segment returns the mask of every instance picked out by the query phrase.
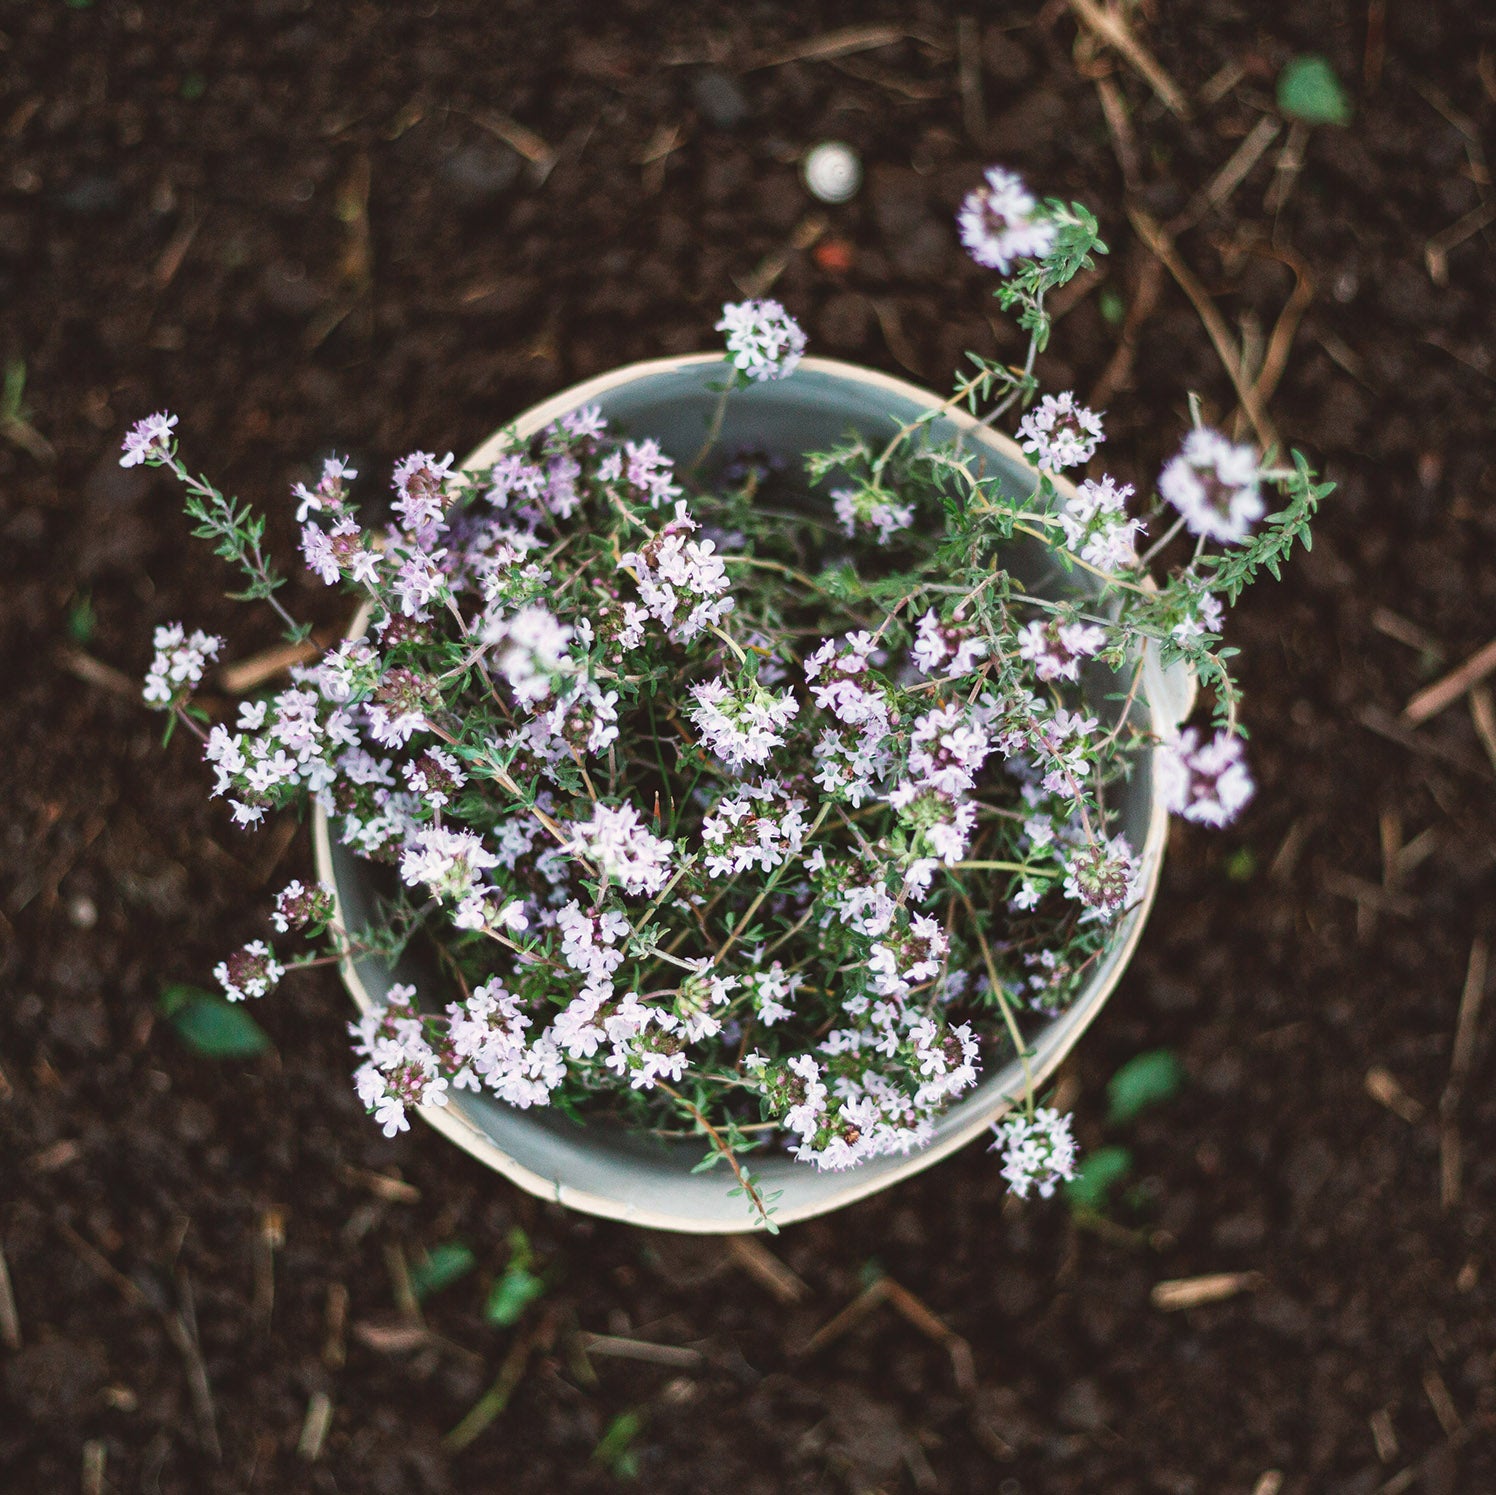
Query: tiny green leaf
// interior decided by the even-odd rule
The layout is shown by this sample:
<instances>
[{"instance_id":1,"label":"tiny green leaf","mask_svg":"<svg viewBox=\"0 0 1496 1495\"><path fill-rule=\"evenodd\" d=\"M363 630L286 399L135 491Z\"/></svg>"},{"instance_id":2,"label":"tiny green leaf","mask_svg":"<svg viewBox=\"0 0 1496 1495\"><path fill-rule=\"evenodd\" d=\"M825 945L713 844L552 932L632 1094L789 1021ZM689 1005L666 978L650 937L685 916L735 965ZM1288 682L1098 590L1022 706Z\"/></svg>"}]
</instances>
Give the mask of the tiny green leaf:
<instances>
[{"instance_id":1,"label":"tiny green leaf","mask_svg":"<svg viewBox=\"0 0 1496 1495\"><path fill-rule=\"evenodd\" d=\"M627 1411L615 1417L592 1452L592 1462L610 1470L617 1478L631 1479L638 1474L638 1460L630 1446L643 1428L643 1418L639 1412Z\"/></svg>"},{"instance_id":2,"label":"tiny green leaf","mask_svg":"<svg viewBox=\"0 0 1496 1495\"><path fill-rule=\"evenodd\" d=\"M1303 54L1289 61L1279 75L1277 86L1277 105L1284 116L1310 124L1348 125L1352 116L1352 109L1344 88L1328 60L1318 54Z\"/></svg>"},{"instance_id":3,"label":"tiny green leaf","mask_svg":"<svg viewBox=\"0 0 1496 1495\"><path fill-rule=\"evenodd\" d=\"M534 1271L535 1257L528 1238L523 1230L517 1227L509 1232L510 1258L503 1273L492 1285L485 1308L485 1317L489 1323L504 1327L511 1326L519 1321L527 1307L546 1292L546 1281Z\"/></svg>"},{"instance_id":4,"label":"tiny green leaf","mask_svg":"<svg viewBox=\"0 0 1496 1495\"><path fill-rule=\"evenodd\" d=\"M1109 1124L1127 1123L1149 1107L1170 1100L1181 1087L1184 1077L1182 1066L1172 1050L1162 1049L1136 1055L1113 1076L1107 1087Z\"/></svg>"},{"instance_id":5,"label":"tiny green leaf","mask_svg":"<svg viewBox=\"0 0 1496 1495\"><path fill-rule=\"evenodd\" d=\"M207 992L186 985L176 985L164 989L158 1001L159 1010L169 1020L183 1042L197 1053L212 1058L250 1057L270 1049L270 1039L245 1009Z\"/></svg>"},{"instance_id":6,"label":"tiny green leaf","mask_svg":"<svg viewBox=\"0 0 1496 1495\"><path fill-rule=\"evenodd\" d=\"M474 1267L476 1259L472 1249L459 1242L450 1242L435 1246L414 1266L410 1274L411 1289L418 1301L422 1301L464 1276Z\"/></svg>"},{"instance_id":7,"label":"tiny green leaf","mask_svg":"<svg viewBox=\"0 0 1496 1495\"><path fill-rule=\"evenodd\" d=\"M1228 858L1225 864L1226 875L1232 881L1238 883L1249 883L1259 870L1256 856L1250 847L1244 846L1236 849Z\"/></svg>"},{"instance_id":8,"label":"tiny green leaf","mask_svg":"<svg viewBox=\"0 0 1496 1495\"><path fill-rule=\"evenodd\" d=\"M1132 1154L1128 1149L1116 1146L1107 1146L1087 1155L1076 1175L1064 1185L1066 1197L1072 1208L1098 1214L1104 1210L1110 1190L1115 1184L1129 1173L1132 1167Z\"/></svg>"}]
</instances>

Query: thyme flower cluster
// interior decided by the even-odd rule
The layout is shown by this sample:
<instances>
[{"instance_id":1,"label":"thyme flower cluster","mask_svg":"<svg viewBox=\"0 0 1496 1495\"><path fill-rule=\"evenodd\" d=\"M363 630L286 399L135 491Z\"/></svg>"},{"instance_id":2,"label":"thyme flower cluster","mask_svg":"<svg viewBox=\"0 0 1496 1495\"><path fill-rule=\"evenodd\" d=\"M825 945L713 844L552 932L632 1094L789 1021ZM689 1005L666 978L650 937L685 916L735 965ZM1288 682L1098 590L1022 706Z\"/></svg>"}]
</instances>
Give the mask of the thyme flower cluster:
<instances>
[{"instance_id":1,"label":"thyme flower cluster","mask_svg":"<svg viewBox=\"0 0 1496 1495\"><path fill-rule=\"evenodd\" d=\"M1222 609L1261 564L1274 567L1322 494L1305 467L1265 471L1254 454L1203 428L1193 431L1158 486L1203 543L1189 562L1148 586L1136 542L1152 519L1129 488L1100 473L1061 489L1053 475L1094 458L1103 421L1068 395L1036 397L1029 371L978 359L948 403L1027 411L1018 433L1035 466L1023 491L984 470L971 446L929 441L923 422L807 456L805 480L780 488L754 464L724 463L709 482L679 470L648 432L612 431L597 407L577 409L473 473L419 450L394 466L390 521L368 524L350 493L358 475L338 457L292 493L306 567L365 605L368 627L290 672L289 684L213 724L189 701L221 641L161 628L145 699L199 730L218 795L243 827L310 800L354 855L386 869L387 914L375 929L340 928L329 890L292 883L275 902L276 931L304 930L332 953L426 951L437 979L393 987L385 1005L353 1025L359 1095L389 1136L408 1126L407 1110L480 1089L513 1106L607 1109L635 1127L708 1136L762 1208L735 1156L779 1145L815 1168L838 1170L925 1145L943 1111L1075 997L1139 889L1139 852L1118 828L1117 795L1138 754L1159 748L1170 807L1199 824L1226 824L1253 793L1239 744L1236 693L1217 646ZM979 262L1015 273L998 293L1043 344L1043 296L1103 249L1083 208L1036 204L1017 179L995 167L962 209L961 233ZM164 413L129 433L124 461L169 467L187 487L189 514L272 606L281 581L262 556L263 521L187 472ZM1145 646L1190 663L1216 696L1216 727L1157 742L1134 710ZM793 376L805 336L776 302L725 308L730 383ZM1048 1193L1074 1166L1066 1122L1029 1097L998 1136L1014 1191ZM256 940L217 969L230 999L263 996L294 964ZM1010 558L1036 546L1072 580L1044 587ZM1289 502L1255 541L1265 483Z\"/></svg>"}]
</instances>

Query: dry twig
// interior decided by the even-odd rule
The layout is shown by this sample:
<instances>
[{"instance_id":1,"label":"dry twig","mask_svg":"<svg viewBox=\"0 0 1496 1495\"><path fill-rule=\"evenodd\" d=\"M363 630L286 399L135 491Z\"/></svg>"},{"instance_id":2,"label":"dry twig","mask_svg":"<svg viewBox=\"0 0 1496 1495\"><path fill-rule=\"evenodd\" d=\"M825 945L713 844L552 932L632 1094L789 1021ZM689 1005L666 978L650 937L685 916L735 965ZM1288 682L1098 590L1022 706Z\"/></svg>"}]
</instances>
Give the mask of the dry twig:
<instances>
[{"instance_id":1,"label":"dry twig","mask_svg":"<svg viewBox=\"0 0 1496 1495\"><path fill-rule=\"evenodd\" d=\"M1180 1311L1226 1300L1241 1293L1259 1289L1265 1280L1259 1271L1209 1274L1191 1278L1164 1281L1155 1285L1150 1295L1153 1306L1165 1311Z\"/></svg>"},{"instance_id":2,"label":"dry twig","mask_svg":"<svg viewBox=\"0 0 1496 1495\"><path fill-rule=\"evenodd\" d=\"M1140 207L1129 206L1128 215L1138 235L1169 271L1194 306L1236 391L1239 400L1254 428L1260 445L1265 449L1278 447L1277 434L1252 385L1243 375L1227 324L1201 283L1180 256L1171 238L1161 226Z\"/></svg>"},{"instance_id":3,"label":"dry twig","mask_svg":"<svg viewBox=\"0 0 1496 1495\"><path fill-rule=\"evenodd\" d=\"M298 1456L306 1462L315 1462L320 1459L333 1416L333 1402L325 1391L318 1390L311 1395L296 1451Z\"/></svg>"},{"instance_id":4,"label":"dry twig","mask_svg":"<svg viewBox=\"0 0 1496 1495\"><path fill-rule=\"evenodd\" d=\"M1183 91L1127 26L1118 14L1104 8L1093 0L1067 0L1078 20L1100 40L1110 46L1140 74L1168 109L1182 119L1190 118L1190 109Z\"/></svg>"},{"instance_id":5,"label":"dry twig","mask_svg":"<svg viewBox=\"0 0 1496 1495\"><path fill-rule=\"evenodd\" d=\"M1492 640L1447 675L1416 693L1405 706L1400 719L1407 726L1419 726L1445 709L1496 670L1496 640Z\"/></svg>"},{"instance_id":6,"label":"dry twig","mask_svg":"<svg viewBox=\"0 0 1496 1495\"><path fill-rule=\"evenodd\" d=\"M1446 1210L1460 1203L1462 1146L1456 1117L1467 1079L1473 1064L1478 1021L1486 990L1489 965L1489 947L1482 937L1472 942L1457 1019L1449 1079L1440 1101L1441 1137L1441 1202Z\"/></svg>"},{"instance_id":7,"label":"dry twig","mask_svg":"<svg viewBox=\"0 0 1496 1495\"><path fill-rule=\"evenodd\" d=\"M728 1237L728 1250L734 1261L763 1286L780 1302L788 1305L802 1301L809 1295L810 1289L803 1279L764 1245L756 1236L736 1235Z\"/></svg>"},{"instance_id":8,"label":"dry twig","mask_svg":"<svg viewBox=\"0 0 1496 1495\"><path fill-rule=\"evenodd\" d=\"M11 1352L22 1348L22 1338L19 1318L6 1256L0 1244L0 1343Z\"/></svg>"},{"instance_id":9,"label":"dry twig","mask_svg":"<svg viewBox=\"0 0 1496 1495\"><path fill-rule=\"evenodd\" d=\"M1411 1125L1416 1125L1423 1119L1424 1107L1405 1091L1395 1077L1387 1069L1377 1066L1367 1070L1364 1082L1366 1091L1370 1097Z\"/></svg>"}]
</instances>

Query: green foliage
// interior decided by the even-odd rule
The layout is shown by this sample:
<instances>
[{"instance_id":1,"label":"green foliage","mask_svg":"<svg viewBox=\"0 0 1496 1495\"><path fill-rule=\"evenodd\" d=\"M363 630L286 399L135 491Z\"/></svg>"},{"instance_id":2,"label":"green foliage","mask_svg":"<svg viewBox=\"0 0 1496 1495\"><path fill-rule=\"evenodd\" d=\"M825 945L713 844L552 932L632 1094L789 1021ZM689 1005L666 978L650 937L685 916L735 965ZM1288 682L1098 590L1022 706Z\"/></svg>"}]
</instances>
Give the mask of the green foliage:
<instances>
[{"instance_id":1,"label":"green foliage","mask_svg":"<svg viewBox=\"0 0 1496 1495\"><path fill-rule=\"evenodd\" d=\"M642 1412L629 1410L619 1414L611 1422L593 1451L591 1461L621 1479L632 1479L637 1476L639 1469L637 1455L632 1446L645 1424Z\"/></svg>"},{"instance_id":2,"label":"green foliage","mask_svg":"<svg viewBox=\"0 0 1496 1495\"><path fill-rule=\"evenodd\" d=\"M269 1038L241 1004L232 1004L217 996L187 985L173 985L164 989L158 1001L158 1009L168 1020L184 1043L196 1053L211 1058L237 1058L257 1056L271 1047Z\"/></svg>"},{"instance_id":3,"label":"green foliage","mask_svg":"<svg viewBox=\"0 0 1496 1495\"><path fill-rule=\"evenodd\" d=\"M86 647L92 639L96 626L96 615L90 593L85 589L74 594L67 607L64 620L65 632L74 643Z\"/></svg>"},{"instance_id":4,"label":"green foliage","mask_svg":"<svg viewBox=\"0 0 1496 1495\"><path fill-rule=\"evenodd\" d=\"M509 1259L503 1272L494 1282L488 1296L484 1311L486 1322L501 1327L510 1327L521 1319L529 1305L541 1297L546 1290L546 1281L535 1270L536 1258L526 1233L516 1226L508 1235Z\"/></svg>"},{"instance_id":5,"label":"green foliage","mask_svg":"<svg viewBox=\"0 0 1496 1495\"><path fill-rule=\"evenodd\" d=\"M1167 1101L1177 1093L1184 1081L1184 1070L1173 1050L1161 1049L1136 1055L1118 1070L1107 1086L1108 1122L1113 1125L1130 1122L1147 1109Z\"/></svg>"},{"instance_id":6,"label":"green foliage","mask_svg":"<svg viewBox=\"0 0 1496 1495\"><path fill-rule=\"evenodd\" d=\"M1133 1157L1128 1149L1118 1146L1106 1146L1086 1155L1073 1179L1064 1184L1065 1195L1072 1209L1098 1214L1104 1212L1110 1192L1132 1169Z\"/></svg>"},{"instance_id":7,"label":"green foliage","mask_svg":"<svg viewBox=\"0 0 1496 1495\"><path fill-rule=\"evenodd\" d=\"M1227 859L1225 865L1226 875L1231 881L1244 884L1250 882L1258 871L1258 862L1255 854L1249 846L1237 847Z\"/></svg>"},{"instance_id":8,"label":"green foliage","mask_svg":"<svg viewBox=\"0 0 1496 1495\"><path fill-rule=\"evenodd\" d=\"M1281 71L1277 83L1277 101L1279 109L1285 116L1312 125L1324 124L1346 126L1352 118L1352 108L1345 90L1329 61L1319 54L1302 54L1290 60Z\"/></svg>"},{"instance_id":9,"label":"green foliage","mask_svg":"<svg viewBox=\"0 0 1496 1495\"><path fill-rule=\"evenodd\" d=\"M447 1242L431 1248L411 1270L409 1283L417 1301L423 1301L465 1276L472 1270L476 1262L474 1252L462 1242Z\"/></svg>"}]
</instances>

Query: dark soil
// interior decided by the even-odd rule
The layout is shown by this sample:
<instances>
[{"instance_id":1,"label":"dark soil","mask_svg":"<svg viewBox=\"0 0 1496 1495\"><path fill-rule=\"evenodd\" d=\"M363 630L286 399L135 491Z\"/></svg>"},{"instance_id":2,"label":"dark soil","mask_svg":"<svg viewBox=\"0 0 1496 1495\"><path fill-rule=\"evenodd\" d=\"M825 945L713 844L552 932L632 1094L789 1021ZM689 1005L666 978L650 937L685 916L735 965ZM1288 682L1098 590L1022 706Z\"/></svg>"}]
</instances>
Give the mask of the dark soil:
<instances>
[{"instance_id":1,"label":"dark soil","mask_svg":"<svg viewBox=\"0 0 1496 1495\"><path fill-rule=\"evenodd\" d=\"M1466 1494L1496 1489L1491 1011L1474 1011L1468 1079L1448 1091L1471 946L1491 933L1496 816L1478 692L1415 729L1396 725L1406 700L1496 633L1496 472L1491 441L1496 228L1436 238L1492 198L1484 146L1496 121L1496 16L1486 4L1145 2L1141 36L1195 105L1179 120L1131 68L1082 40L1066 7L993 6L961 29L939 4L678 5L186 3L38 0L0 5L0 351L27 383L0 431L0 845L0 1238L18 1310L19 1344L0 1344L0 1485L7 1491L567 1491L611 1488L625 1444L647 1490ZM1017 347L952 233L953 208L991 159L1099 208L1114 252L1061 321L1045 372L1049 387L1104 388L1110 471L1143 482L1178 438L1190 389L1229 421L1234 394L1195 309L1134 234L1124 204L1168 222L1272 111L1277 69L1300 51L1325 53L1355 97L1352 126L1310 131L1295 175L1281 132L1230 197L1179 234L1179 248L1254 369L1300 274L1313 290L1270 416L1340 484L1309 554L1237 612L1260 796L1230 833L1179 832L1142 954L1067 1072L1084 1144L1125 1143L1135 1162L1105 1221L1077 1221L1060 1201L1015 1206L980 1148L862 1205L767 1243L809 1291L784 1302L727 1242L658 1236L569 1214L527 1198L424 1128L386 1143L351 1095L342 989L326 974L257 1007L276 1054L247 1064L194 1058L154 1013L164 983L202 982L227 948L264 932L263 897L310 862L305 840L235 832L186 740L166 749L135 696L153 624L176 618L231 634L243 654L274 641L273 626L223 600L224 571L190 539L168 486L115 460L125 426L162 405L178 411L188 459L272 508L288 545L287 484L334 448L376 476L410 447L462 451L537 398L617 363L711 344L717 309L768 256L786 254L775 289L825 352L943 385L963 350ZM853 143L869 178L809 250L796 156L824 137ZM1128 1128L1107 1128L1104 1083L1130 1055L1164 1047L1180 1055L1188 1086ZM427 1302L423 1330L400 1316L394 1262L461 1239L478 1269ZM522 1227L551 1285L517 1329L491 1328L480 1310ZM1235 1297L1178 1312L1153 1305L1159 1281L1254 1272ZM464 1453L441 1440L501 1375L513 1397ZM810 1341L881 1270L929 1310L888 1295L857 1321ZM783 60L845 26L903 32L877 48ZM548 173L494 133L503 114L555 149ZM596 1334L668 1347L647 1361L583 1349ZM343 604L312 584L292 600L329 627ZM316 1460L296 1452L323 1395L332 1420ZM1111 365L1131 306L1134 357ZM1129 130L1108 131L1108 92Z\"/></svg>"}]
</instances>

